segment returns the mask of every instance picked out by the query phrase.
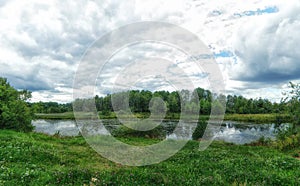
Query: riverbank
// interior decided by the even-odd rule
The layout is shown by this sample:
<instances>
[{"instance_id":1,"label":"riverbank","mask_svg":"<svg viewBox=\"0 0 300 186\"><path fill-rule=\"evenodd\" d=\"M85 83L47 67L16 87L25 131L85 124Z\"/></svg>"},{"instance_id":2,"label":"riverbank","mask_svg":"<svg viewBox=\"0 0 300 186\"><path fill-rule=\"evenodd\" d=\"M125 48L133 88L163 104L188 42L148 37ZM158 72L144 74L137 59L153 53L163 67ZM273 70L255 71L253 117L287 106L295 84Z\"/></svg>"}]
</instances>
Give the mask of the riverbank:
<instances>
[{"instance_id":1,"label":"riverbank","mask_svg":"<svg viewBox=\"0 0 300 186\"><path fill-rule=\"evenodd\" d=\"M291 117L287 114L225 114L224 119L225 120L244 122L261 123L286 123L291 122ZM49 114L37 113L36 115L36 119L75 119L73 112L69 112L65 113L57 113ZM117 117L115 113L112 112L110 113L103 114L99 113L99 117L103 119L116 119ZM165 120L179 120L180 118L180 114L178 113L167 113ZM93 114L89 113L78 113L77 118L80 119L91 119L92 116L93 118ZM134 115L138 118L148 118L150 115L150 113L137 113ZM209 115L200 115L199 120L207 120L209 119ZM194 119L199 119L195 117L195 115L191 115L190 118ZM190 116L185 116L188 117Z\"/></svg>"},{"instance_id":2,"label":"riverbank","mask_svg":"<svg viewBox=\"0 0 300 186\"><path fill-rule=\"evenodd\" d=\"M204 151L198 151L199 142L195 141L191 141L181 150L176 155L165 161L151 166L133 167L124 166L109 161L103 158L92 149L89 146L82 137L71 137L63 138L35 133L20 133L12 131L0 130L0 185L81 185L85 184L90 185L171 185L246 185L300 185L300 161L287 154L268 147L256 146L245 146L228 144L219 142L215 142ZM121 140L127 143L138 145L145 145L157 142L157 139L131 138L125 138Z\"/></svg>"}]
</instances>

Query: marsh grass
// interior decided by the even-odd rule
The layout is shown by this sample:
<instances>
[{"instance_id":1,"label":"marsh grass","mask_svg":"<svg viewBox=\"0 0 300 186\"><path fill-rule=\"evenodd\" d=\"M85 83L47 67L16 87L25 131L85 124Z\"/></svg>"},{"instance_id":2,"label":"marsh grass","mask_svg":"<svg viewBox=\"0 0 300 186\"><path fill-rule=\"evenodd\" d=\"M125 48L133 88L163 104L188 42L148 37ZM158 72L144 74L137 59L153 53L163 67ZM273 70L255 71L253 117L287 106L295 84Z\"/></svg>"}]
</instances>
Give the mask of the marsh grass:
<instances>
[{"instance_id":1,"label":"marsh grass","mask_svg":"<svg viewBox=\"0 0 300 186\"><path fill-rule=\"evenodd\" d=\"M224 120L239 121L243 122L262 123L284 123L291 122L292 120L291 116L287 114L225 114L224 119ZM38 113L34 115L36 115L36 119L75 119L73 112L67 112L65 113L58 113L46 114ZM116 119L117 117L115 113L114 112L104 113L99 112L99 118L104 119ZM187 117L182 119L207 120L211 117L208 115L187 115ZM167 113L165 117L164 116L164 120L173 120L178 121L180 118L180 113ZM87 113L83 112L84 113L78 113L77 115L77 119L90 119L92 115L91 113ZM150 114L151 113L135 113L134 116L141 119L148 118L149 118ZM122 117L126 118L126 115Z\"/></svg>"},{"instance_id":2,"label":"marsh grass","mask_svg":"<svg viewBox=\"0 0 300 186\"><path fill-rule=\"evenodd\" d=\"M224 120L239 121L244 122L261 123L279 123L277 124L283 123L287 123L292 121L292 118L287 114L227 114L224 116Z\"/></svg>"}]
</instances>

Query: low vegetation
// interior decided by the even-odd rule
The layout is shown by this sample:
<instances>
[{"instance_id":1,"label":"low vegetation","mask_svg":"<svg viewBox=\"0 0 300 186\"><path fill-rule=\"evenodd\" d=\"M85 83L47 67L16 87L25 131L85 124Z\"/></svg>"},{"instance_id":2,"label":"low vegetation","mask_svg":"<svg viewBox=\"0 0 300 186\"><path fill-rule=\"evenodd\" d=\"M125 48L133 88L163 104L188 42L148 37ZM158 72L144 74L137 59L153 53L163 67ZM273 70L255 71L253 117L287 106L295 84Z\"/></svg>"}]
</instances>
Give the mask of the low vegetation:
<instances>
[{"instance_id":1,"label":"low vegetation","mask_svg":"<svg viewBox=\"0 0 300 186\"><path fill-rule=\"evenodd\" d=\"M158 164L148 166L136 167L123 166L109 161L99 155L94 151L89 146L82 137L61 138L34 133L22 133L4 130L0 130L0 185L109 185L300 185L300 161L273 148L258 146L244 146L227 144L219 142L214 142L206 151L198 151L199 142L195 141L190 141L184 148L171 158ZM141 145L157 142L157 139L133 138L123 138L123 140L130 144Z\"/></svg>"},{"instance_id":2,"label":"low vegetation","mask_svg":"<svg viewBox=\"0 0 300 186\"><path fill-rule=\"evenodd\" d=\"M274 148L284 152L293 152L295 151L299 156L300 158L300 152L298 152L298 150L300 147L300 136L299 127L295 127L291 126L288 128L278 128L278 129L275 140L270 140L272 139L262 137L257 141L250 144L248 145L253 145L257 146L258 145L262 146L266 146Z\"/></svg>"},{"instance_id":3,"label":"low vegetation","mask_svg":"<svg viewBox=\"0 0 300 186\"><path fill-rule=\"evenodd\" d=\"M293 121L292 117L288 114L225 114L224 119L225 120L256 123L288 123ZM75 119L74 114L73 112L68 112L64 113L53 113L49 114L41 113L37 113L35 117L37 119ZM180 119L180 114L176 113L167 113L167 114L164 119L167 120L174 120L176 121ZM111 112L105 115L100 112L99 114L99 118L104 119L116 119L117 117L115 113ZM77 118L78 119L90 119L92 115L92 114L87 113L83 112L82 113L78 113ZM135 117L140 118L148 118L150 114L148 113L135 113ZM208 115L200 115L198 119L199 120L208 120L210 116ZM195 117L194 115L186 116L186 117L190 118ZM198 118L194 118L195 120Z\"/></svg>"},{"instance_id":4,"label":"low vegetation","mask_svg":"<svg viewBox=\"0 0 300 186\"><path fill-rule=\"evenodd\" d=\"M288 123L293 121L292 117L288 114L227 114L224 116L224 120L238 121L242 122L261 123L274 123L278 124L283 123Z\"/></svg>"}]
</instances>

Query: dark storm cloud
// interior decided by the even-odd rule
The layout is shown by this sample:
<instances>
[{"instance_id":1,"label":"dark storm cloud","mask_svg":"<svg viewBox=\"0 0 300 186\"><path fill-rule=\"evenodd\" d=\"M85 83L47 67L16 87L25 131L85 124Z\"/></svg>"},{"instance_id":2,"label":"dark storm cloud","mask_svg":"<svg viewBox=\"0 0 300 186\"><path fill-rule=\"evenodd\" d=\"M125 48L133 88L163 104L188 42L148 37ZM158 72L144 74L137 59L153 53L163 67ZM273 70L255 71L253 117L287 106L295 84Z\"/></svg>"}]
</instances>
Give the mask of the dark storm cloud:
<instances>
[{"instance_id":1,"label":"dark storm cloud","mask_svg":"<svg viewBox=\"0 0 300 186\"><path fill-rule=\"evenodd\" d=\"M11 75L7 74L6 76L10 84L14 87L18 89L25 89L31 91L33 91L48 90L52 88L48 85L48 83L42 80L37 77L33 76L21 77L23 76Z\"/></svg>"}]
</instances>

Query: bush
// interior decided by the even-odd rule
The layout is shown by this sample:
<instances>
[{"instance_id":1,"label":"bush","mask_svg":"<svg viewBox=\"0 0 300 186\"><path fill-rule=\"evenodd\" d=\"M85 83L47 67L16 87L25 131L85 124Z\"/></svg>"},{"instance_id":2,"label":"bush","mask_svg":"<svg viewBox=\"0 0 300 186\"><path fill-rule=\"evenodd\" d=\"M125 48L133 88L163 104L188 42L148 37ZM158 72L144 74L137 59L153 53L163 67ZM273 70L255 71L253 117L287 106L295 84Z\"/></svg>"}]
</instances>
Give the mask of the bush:
<instances>
[{"instance_id":1,"label":"bush","mask_svg":"<svg viewBox=\"0 0 300 186\"><path fill-rule=\"evenodd\" d=\"M298 148L300 144L300 133L296 134L294 134L290 136L286 136L286 137L279 140L275 141L273 147L274 145L277 149L285 151L283 150L290 150L296 148Z\"/></svg>"},{"instance_id":2,"label":"bush","mask_svg":"<svg viewBox=\"0 0 300 186\"><path fill-rule=\"evenodd\" d=\"M261 136L258 140L248 144L251 146L267 146L272 145L273 142L272 141L270 138L266 138L263 136Z\"/></svg>"},{"instance_id":3,"label":"bush","mask_svg":"<svg viewBox=\"0 0 300 186\"><path fill-rule=\"evenodd\" d=\"M295 125L293 125L287 128L280 129L277 131L276 140L273 144L273 146L274 146L280 150L289 150L294 148L299 147L300 143L300 135L299 131L295 127Z\"/></svg>"},{"instance_id":4,"label":"bush","mask_svg":"<svg viewBox=\"0 0 300 186\"><path fill-rule=\"evenodd\" d=\"M25 90L26 91L18 91L11 86L10 85L5 78L0 78L0 129L12 129L18 131L22 131L26 132L34 130L33 129L33 127L31 123L33 116L33 114L25 101L31 97L31 93Z\"/></svg>"}]
</instances>

